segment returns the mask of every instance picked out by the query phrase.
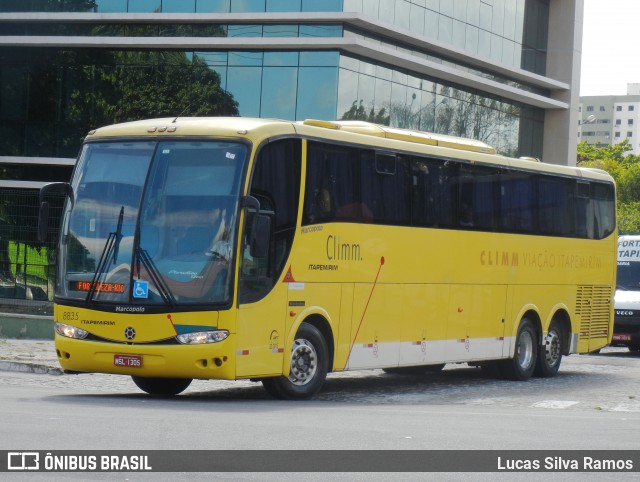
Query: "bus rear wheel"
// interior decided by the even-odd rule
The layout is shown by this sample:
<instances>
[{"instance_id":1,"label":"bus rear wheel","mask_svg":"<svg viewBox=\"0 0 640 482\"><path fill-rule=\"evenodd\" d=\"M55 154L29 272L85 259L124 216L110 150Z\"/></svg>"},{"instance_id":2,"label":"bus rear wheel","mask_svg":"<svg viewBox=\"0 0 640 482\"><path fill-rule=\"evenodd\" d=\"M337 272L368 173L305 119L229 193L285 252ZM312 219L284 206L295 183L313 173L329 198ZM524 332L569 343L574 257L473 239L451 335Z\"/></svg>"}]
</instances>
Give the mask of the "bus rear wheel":
<instances>
[{"instance_id":1,"label":"bus rear wheel","mask_svg":"<svg viewBox=\"0 0 640 482\"><path fill-rule=\"evenodd\" d=\"M297 333L290 352L290 375L263 379L262 383L266 391L277 399L302 399L311 398L320 391L326 378L328 370L328 349L324 337L316 327L308 323L302 323Z\"/></svg>"},{"instance_id":2,"label":"bus rear wheel","mask_svg":"<svg viewBox=\"0 0 640 482\"><path fill-rule=\"evenodd\" d=\"M544 344L540 346L538 357L534 374L540 377L553 377L558 371L561 363L563 346L563 332L559 325L556 321L552 321L549 328L547 335L544 340Z\"/></svg>"},{"instance_id":3,"label":"bus rear wheel","mask_svg":"<svg viewBox=\"0 0 640 482\"><path fill-rule=\"evenodd\" d=\"M536 331L531 321L525 318L521 321L515 340L516 345L513 358L501 362L500 369L500 373L504 378L517 381L523 381L529 379L533 373L536 366L537 352L538 345Z\"/></svg>"},{"instance_id":4,"label":"bus rear wheel","mask_svg":"<svg viewBox=\"0 0 640 482\"><path fill-rule=\"evenodd\" d=\"M142 390L151 395L157 395L170 396L179 394L187 388L191 383L193 379L171 378L150 378L146 377L132 376L133 382Z\"/></svg>"}]
</instances>

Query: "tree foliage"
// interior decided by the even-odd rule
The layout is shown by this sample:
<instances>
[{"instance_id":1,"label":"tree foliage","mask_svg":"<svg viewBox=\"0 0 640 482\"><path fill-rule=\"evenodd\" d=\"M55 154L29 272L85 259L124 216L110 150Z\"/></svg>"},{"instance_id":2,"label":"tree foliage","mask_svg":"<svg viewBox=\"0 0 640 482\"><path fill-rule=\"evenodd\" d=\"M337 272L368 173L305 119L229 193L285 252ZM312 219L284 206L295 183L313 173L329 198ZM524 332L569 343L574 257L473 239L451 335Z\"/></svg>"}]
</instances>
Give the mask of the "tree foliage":
<instances>
[{"instance_id":1,"label":"tree foliage","mask_svg":"<svg viewBox=\"0 0 640 482\"><path fill-rule=\"evenodd\" d=\"M396 127L456 136L480 140L494 146L502 155L517 156L518 124L519 112L517 106L447 86L441 86L437 94L417 91L407 96L405 101L391 101L376 112L373 106L368 109L364 106L363 100L355 100L342 116L341 120L361 120Z\"/></svg>"},{"instance_id":2,"label":"tree foliage","mask_svg":"<svg viewBox=\"0 0 640 482\"><path fill-rule=\"evenodd\" d=\"M200 57L180 51L135 51L90 49L54 50L31 51L29 85L31 90L29 112L33 118L53 123L54 118L60 120L57 134L43 129L41 137L35 136L29 154L46 156L62 152L74 156L89 129L115 123L155 117L200 116L238 116L238 104L228 92L221 88L219 75ZM10 268L9 241L40 249L42 245L32 237L33 232L26 228L37 218L38 207L36 203L19 206L12 193L0 193L0 277L11 279ZM80 10L92 8L93 1L67 0L67 6L74 4ZM7 167L0 168L0 176L11 177ZM50 0L52 8L59 5L60 1ZM51 144L56 144L57 151L51 153Z\"/></svg>"},{"instance_id":3,"label":"tree foliage","mask_svg":"<svg viewBox=\"0 0 640 482\"><path fill-rule=\"evenodd\" d=\"M628 153L633 149L625 138L623 142L611 145L588 144L585 140L577 145L577 164L582 167L602 169L610 174L615 180L617 187L617 196L618 226L620 234L640 233L640 156Z\"/></svg>"},{"instance_id":4,"label":"tree foliage","mask_svg":"<svg viewBox=\"0 0 640 482\"><path fill-rule=\"evenodd\" d=\"M377 113L372 105L368 113L363 104L363 100L354 100L350 108L342 115L341 120L360 120L382 125L389 125L390 119L389 115L386 112L386 108L381 108Z\"/></svg>"}]
</instances>

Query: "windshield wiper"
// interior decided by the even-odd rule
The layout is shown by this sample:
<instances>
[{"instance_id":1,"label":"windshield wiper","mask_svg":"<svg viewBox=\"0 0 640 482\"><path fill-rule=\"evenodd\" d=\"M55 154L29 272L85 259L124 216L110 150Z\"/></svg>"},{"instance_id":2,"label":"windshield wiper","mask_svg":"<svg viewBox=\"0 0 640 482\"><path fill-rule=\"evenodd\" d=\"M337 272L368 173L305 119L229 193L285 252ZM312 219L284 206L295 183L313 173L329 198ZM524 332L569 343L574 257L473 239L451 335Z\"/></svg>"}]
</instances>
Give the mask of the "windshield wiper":
<instances>
[{"instance_id":1,"label":"windshield wiper","mask_svg":"<svg viewBox=\"0 0 640 482\"><path fill-rule=\"evenodd\" d=\"M140 275L140 261L143 264L152 282L156 287L164 303L169 305L171 308L175 308L176 301L174 296L162 276L159 272L155 264L147 252L138 245L136 249L136 269L139 279Z\"/></svg>"},{"instance_id":2,"label":"windshield wiper","mask_svg":"<svg viewBox=\"0 0 640 482\"><path fill-rule=\"evenodd\" d=\"M140 263L143 264L152 282L156 287L164 303L169 305L173 309L177 303L174 296L161 274L159 272L154 262L145 249L141 248L140 243L140 223L137 223L135 240L136 238L135 256L134 261L138 278L139 280L141 271L140 267Z\"/></svg>"},{"instance_id":3,"label":"windshield wiper","mask_svg":"<svg viewBox=\"0 0 640 482\"><path fill-rule=\"evenodd\" d=\"M96 269L93 276L88 293L87 294L86 302L90 303L93 299L97 290L99 280L106 272L112 258L114 266L118 256L119 247L122 237L122 227L124 215L124 206L121 207L115 232L110 232L104 246Z\"/></svg>"}]
</instances>

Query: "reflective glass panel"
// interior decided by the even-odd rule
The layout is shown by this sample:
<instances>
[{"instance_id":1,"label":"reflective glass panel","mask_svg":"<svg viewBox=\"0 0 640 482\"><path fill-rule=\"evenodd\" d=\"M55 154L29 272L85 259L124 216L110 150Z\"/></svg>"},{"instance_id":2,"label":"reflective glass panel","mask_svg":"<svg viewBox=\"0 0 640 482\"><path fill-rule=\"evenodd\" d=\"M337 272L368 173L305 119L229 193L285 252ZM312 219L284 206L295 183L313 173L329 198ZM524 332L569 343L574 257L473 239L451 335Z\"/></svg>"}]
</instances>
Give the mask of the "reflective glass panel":
<instances>
[{"instance_id":1,"label":"reflective glass panel","mask_svg":"<svg viewBox=\"0 0 640 482\"><path fill-rule=\"evenodd\" d=\"M299 53L297 52L284 52L276 51L274 52L264 52L264 58L263 62L264 66L297 66Z\"/></svg>"},{"instance_id":2,"label":"reflective glass panel","mask_svg":"<svg viewBox=\"0 0 640 482\"><path fill-rule=\"evenodd\" d=\"M200 12L205 13L205 12L220 13L226 13L230 12L230 0L196 0L196 12Z\"/></svg>"},{"instance_id":3,"label":"reflective glass panel","mask_svg":"<svg viewBox=\"0 0 640 482\"><path fill-rule=\"evenodd\" d=\"M300 25L300 37L338 37L342 35L342 27L338 25L325 25L320 24L316 25Z\"/></svg>"},{"instance_id":4,"label":"reflective glass panel","mask_svg":"<svg viewBox=\"0 0 640 482\"><path fill-rule=\"evenodd\" d=\"M298 37L298 25L292 24L279 24L275 25L264 25L263 30L263 37Z\"/></svg>"},{"instance_id":5,"label":"reflective glass panel","mask_svg":"<svg viewBox=\"0 0 640 482\"><path fill-rule=\"evenodd\" d=\"M135 13L140 13L161 12L161 0L129 0L128 8L128 12Z\"/></svg>"},{"instance_id":6,"label":"reflective glass panel","mask_svg":"<svg viewBox=\"0 0 640 482\"><path fill-rule=\"evenodd\" d=\"M228 25L228 37L262 37L263 33L263 25L246 25L243 24L239 25Z\"/></svg>"},{"instance_id":7,"label":"reflective glass panel","mask_svg":"<svg viewBox=\"0 0 640 482\"><path fill-rule=\"evenodd\" d=\"M342 11L342 0L302 0L302 12L338 12Z\"/></svg>"},{"instance_id":8,"label":"reflective glass panel","mask_svg":"<svg viewBox=\"0 0 640 482\"><path fill-rule=\"evenodd\" d=\"M227 73L227 88L232 94L234 98L239 104L239 112L241 116L256 117L260 117L260 104L262 79L261 81L262 67L233 67L229 66Z\"/></svg>"},{"instance_id":9,"label":"reflective glass panel","mask_svg":"<svg viewBox=\"0 0 640 482\"><path fill-rule=\"evenodd\" d=\"M300 52L299 61L300 66L338 66L340 55L338 51L303 51Z\"/></svg>"},{"instance_id":10,"label":"reflective glass panel","mask_svg":"<svg viewBox=\"0 0 640 482\"><path fill-rule=\"evenodd\" d=\"M231 0L231 12L265 12L265 0Z\"/></svg>"},{"instance_id":11,"label":"reflective glass panel","mask_svg":"<svg viewBox=\"0 0 640 482\"><path fill-rule=\"evenodd\" d=\"M295 117L295 108L297 84L297 67L285 67L269 68L265 67L263 71L262 82L261 111L261 116L274 118L289 119L293 120Z\"/></svg>"},{"instance_id":12,"label":"reflective glass panel","mask_svg":"<svg viewBox=\"0 0 640 482\"><path fill-rule=\"evenodd\" d=\"M195 6L196 0L162 0L162 11L165 13L191 13L195 12Z\"/></svg>"},{"instance_id":13,"label":"reflective glass panel","mask_svg":"<svg viewBox=\"0 0 640 482\"><path fill-rule=\"evenodd\" d=\"M239 51L234 51L228 53L228 60L229 66L262 66L263 52Z\"/></svg>"},{"instance_id":14,"label":"reflective glass panel","mask_svg":"<svg viewBox=\"0 0 640 482\"><path fill-rule=\"evenodd\" d=\"M334 67L299 67L297 106L296 119L301 120L308 118L315 118L327 120L332 120L336 119L338 81L338 69Z\"/></svg>"},{"instance_id":15,"label":"reflective glass panel","mask_svg":"<svg viewBox=\"0 0 640 482\"><path fill-rule=\"evenodd\" d=\"M266 12L297 12L301 11L301 0L266 0Z\"/></svg>"},{"instance_id":16,"label":"reflective glass panel","mask_svg":"<svg viewBox=\"0 0 640 482\"><path fill-rule=\"evenodd\" d=\"M127 0L100 0L97 4L97 12L105 13L114 12L127 12Z\"/></svg>"}]
</instances>

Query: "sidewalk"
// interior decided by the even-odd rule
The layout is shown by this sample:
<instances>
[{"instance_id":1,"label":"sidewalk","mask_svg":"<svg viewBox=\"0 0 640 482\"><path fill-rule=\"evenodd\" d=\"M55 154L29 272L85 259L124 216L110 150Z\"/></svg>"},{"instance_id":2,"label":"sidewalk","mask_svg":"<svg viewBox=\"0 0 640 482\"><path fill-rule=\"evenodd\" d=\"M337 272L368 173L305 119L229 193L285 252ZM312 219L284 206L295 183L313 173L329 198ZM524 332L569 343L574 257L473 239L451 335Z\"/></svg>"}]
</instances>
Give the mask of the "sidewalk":
<instances>
[{"instance_id":1,"label":"sidewalk","mask_svg":"<svg viewBox=\"0 0 640 482\"><path fill-rule=\"evenodd\" d=\"M41 374L62 375L63 373L58 362L53 340L6 339L0 339L0 370L5 371L16 371Z\"/></svg>"}]
</instances>

